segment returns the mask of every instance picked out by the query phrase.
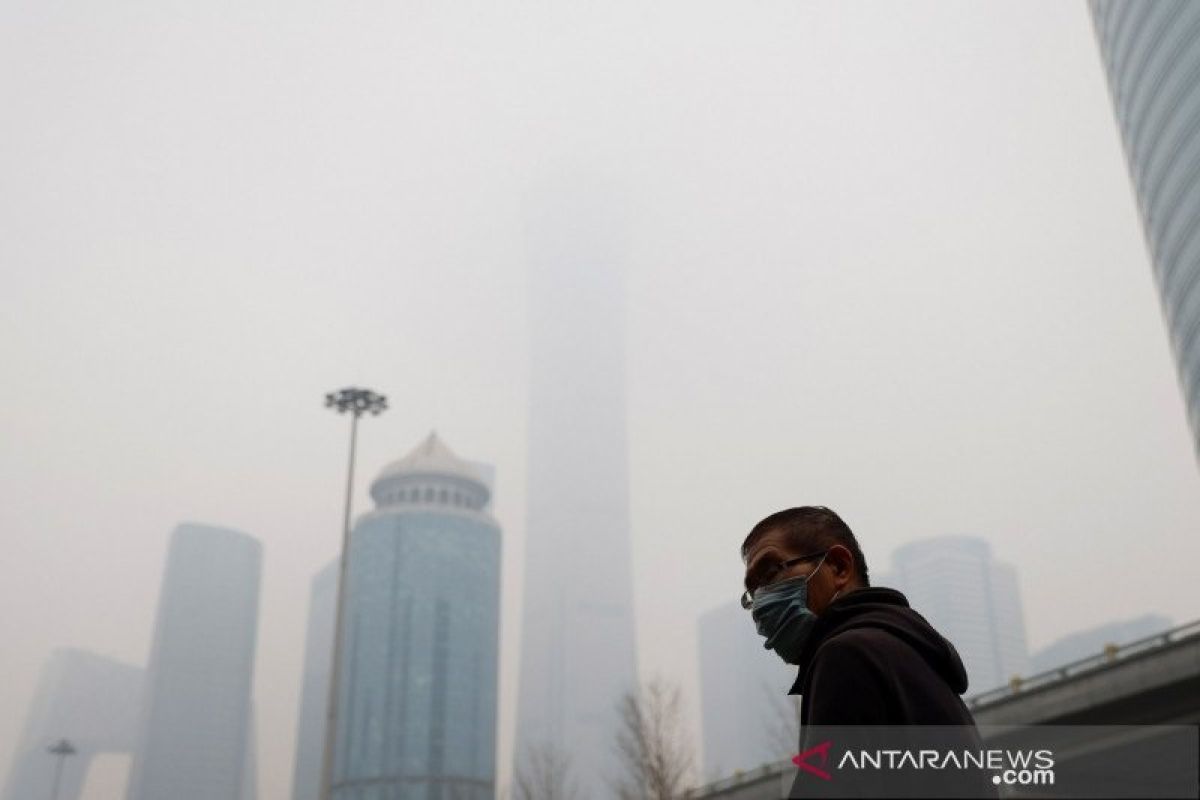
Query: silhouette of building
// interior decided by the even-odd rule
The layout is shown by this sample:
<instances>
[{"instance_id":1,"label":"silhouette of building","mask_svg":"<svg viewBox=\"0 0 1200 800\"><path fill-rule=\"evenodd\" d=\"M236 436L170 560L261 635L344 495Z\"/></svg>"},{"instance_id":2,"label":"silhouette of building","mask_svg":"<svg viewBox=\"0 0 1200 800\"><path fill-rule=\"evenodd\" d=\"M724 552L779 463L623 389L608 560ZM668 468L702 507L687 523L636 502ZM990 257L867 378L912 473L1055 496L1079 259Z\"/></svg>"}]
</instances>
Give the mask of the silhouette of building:
<instances>
[{"instance_id":1,"label":"silhouette of building","mask_svg":"<svg viewBox=\"0 0 1200 800\"><path fill-rule=\"evenodd\" d=\"M571 179L547 192L526 213L529 262L531 342L528 489L522 635L514 767L517 775L528 773L535 758L547 755L568 759L569 781L582 799L611 793L611 783L622 771L614 746L619 725L617 705L623 694L637 687L636 643L632 600L625 402L622 261L618 232L622 229L605 205L579 189L580 181Z\"/></svg>"},{"instance_id":2,"label":"silhouette of building","mask_svg":"<svg viewBox=\"0 0 1200 800\"><path fill-rule=\"evenodd\" d=\"M1027 675L1029 665L1022 608L1015 568L993 560L988 541L974 537L946 536L913 542L896 549L892 559L892 572L871 581L876 585L893 587L904 593L912 606L956 647L966 667L969 683L968 696L1006 684L1015 675Z\"/></svg>"},{"instance_id":3,"label":"silhouette of building","mask_svg":"<svg viewBox=\"0 0 1200 800\"><path fill-rule=\"evenodd\" d=\"M1132 1L1128 0L1091 0L1090 7L1098 42L1152 261L1196 447L1200 454L1200 79L1200 4L1183 0Z\"/></svg>"},{"instance_id":4,"label":"silhouette of building","mask_svg":"<svg viewBox=\"0 0 1200 800\"><path fill-rule=\"evenodd\" d=\"M344 633L332 794L338 800L401 796L418 800L494 800L495 779L501 531L489 512L491 493L486 469L456 457L435 434L430 434L414 451L383 469L370 488L376 508L359 518L351 536L344 614ZM324 633L319 629L309 635L319 641Z\"/></svg>"},{"instance_id":5,"label":"silhouette of building","mask_svg":"<svg viewBox=\"0 0 1200 800\"><path fill-rule=\"evenodd\" d=\"M234 530L184 523L176 528L170 542L145 682L137 744L131 770L128 796L130 800L225 800L241 796L247 785L254 785L247 774L251 721L251 694L256 638L262 545L255 539Z\"/></svg>"},{"instance_id":6,"label":"silhouette of building","mask_svg":"<svg viewBox=\"0 0 1200 800\"><path fill-rule=\"evenodd\" d=\"M50 744L65 738L76 751L63 761L59 800L79 799L93 758L106 753L131 755L128 795L148 798L254 800L257 792L250 689L256 622L260 550L257 542L240 533L199 525L180 525L172 536L159 602L149 670L77 649L55 650L43 669L2 796L7 800L49 796L55 767L46 750Z\"/></svg>"},{"instance_id":7,"label":"silhouette of building","mask_svg":"<svg viewBox=\"0 0 1200 800\"><path fill-rule=\"evenodd\" d=\"M797 668L782 661L776 653L764 647L764 638L759 635L749 612L735 599L727 604L711 609L700 617L698 628L700 691L704 773L706 780L713 781L794 755L799 742L799 733L796 698L787 694L795 680Z\"/></svg>"},{"instance_id":8,"label":"silhouette of building","mask_svg":"<svg viewBox=\"0 0 1200 800\"><path fill-rule=\"evenodd\" d=\"M3 796L7 800L24 800L49 796L56 766L46 748L65 737L77 752L64 760L59 793L60 800L77 800L81 795L89 768L94 758L104 754L132 754L135 750L144 673L143 669L79 649L61 649L53 652L43 668L10 769Z\"/></svg>"},{"instance_id":9,"label":"silhouette of building","mask_svg":"<svg viewBox=\"0 0 1200 800\"><path fill-rule=\"evenodd\" d=\"M331 671L339 560L335 559L315 575L311 582L300 705L298 720L292 794L294 800L320 800L322 769L324 752L329 683Z\"/></svg>"}]
</instances>

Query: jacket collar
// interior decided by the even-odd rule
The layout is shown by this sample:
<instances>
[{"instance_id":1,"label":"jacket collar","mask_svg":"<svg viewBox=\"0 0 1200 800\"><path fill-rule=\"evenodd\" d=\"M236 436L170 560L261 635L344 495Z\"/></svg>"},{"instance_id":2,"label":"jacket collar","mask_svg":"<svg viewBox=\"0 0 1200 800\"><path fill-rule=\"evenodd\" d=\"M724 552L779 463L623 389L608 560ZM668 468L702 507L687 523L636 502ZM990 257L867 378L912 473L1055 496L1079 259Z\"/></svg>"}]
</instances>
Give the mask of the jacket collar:
<instances>
[{"instance_id":1,"label":"jacket collar","mask_svg":"<svg viewBox=\"0 0 1200 800\"><path fill-rule=\"evenodd\" d=\"M802 695L802 688L807 680L813 658L820 645L826 638L849 620L864 610L863 606L882 603L909 607L907 599L902 593L894 589L883 587L862 587L842 595L832 602L818 618L800 654L797 677L788 693L790 695Z\"/></svg>"}]
</instances>

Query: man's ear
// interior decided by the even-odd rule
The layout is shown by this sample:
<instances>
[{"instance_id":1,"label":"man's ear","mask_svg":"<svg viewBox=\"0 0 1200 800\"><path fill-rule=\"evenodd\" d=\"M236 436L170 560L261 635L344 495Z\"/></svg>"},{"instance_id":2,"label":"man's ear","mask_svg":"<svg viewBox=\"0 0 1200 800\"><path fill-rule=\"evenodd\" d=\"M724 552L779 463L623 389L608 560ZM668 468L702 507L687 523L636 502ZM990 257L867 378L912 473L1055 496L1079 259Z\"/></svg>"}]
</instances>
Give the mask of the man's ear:
<instances>
[{"instance_id":1,"label":"man's ear","mask_svg":"<svg viewBox=\"0 0 1200 800\"><path fill-rule=\"evenodd\" d=\"M831 546L827 555L827 560L832 566L837 577L850 577L854 566L854 561L852 553L844 545L836 544Z\"/></svg>"}]
</instances>

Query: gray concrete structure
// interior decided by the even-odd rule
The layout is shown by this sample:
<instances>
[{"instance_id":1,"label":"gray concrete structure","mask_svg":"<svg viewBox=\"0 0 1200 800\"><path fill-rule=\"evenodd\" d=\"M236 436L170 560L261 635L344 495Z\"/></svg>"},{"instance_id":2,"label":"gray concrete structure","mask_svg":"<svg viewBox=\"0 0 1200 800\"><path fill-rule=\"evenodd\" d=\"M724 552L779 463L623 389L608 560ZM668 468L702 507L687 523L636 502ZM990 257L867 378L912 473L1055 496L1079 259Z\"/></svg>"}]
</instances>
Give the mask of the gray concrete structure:
<instances>
[{"instance_id":1,"label":"gray concrete structure","mask_svg":"<svg viewBox=\"0 0 1200 800\"><path fill-rule=\"evenodd\" d=\"M627 460L621 231L617 205L600 200L577 175L544 190L526 214L530 277L531 362L525 582L514 770L527 770L534 751L556 750L569 759L581 800L611 795L610 783L623 770L613 748L618 728L617 704L623 694L637 687L637 657L633 604Z\"/></svg>"},{"instance_id":2,"label":"gray concrete structure","mask_svg":"<svg viewBox=\"0 0 1200 800\"><path fill-rule=\"evenodd\" d=\"M146 677L136 749L129 784L128 800L227 800L240 796L248 782L246 774L251 720L251 693L257 626L261 549L259 541L236 531L191 523L178 526L171 537Z\"/></svg>"},{"instance_id":3,"label":"gray concrete structure","mask_svg":"<svg viewBox=\"0 0 1200 800\"><path fill-rule=\"evenodd\" d=\"M78 752L64 760L59 796L60 800L79 800L92 760L98 755L111 753L132 754L135 749L144 672L141 668L78 649L61 649L54 652L43 668L2 795L5 800L28 800L32 798L49 797L56 765L46 747L61 739L66 738Z\"/></svg>"},{"instance_id":4,"label":"gray concrete structure","mask_svg":"<svg viewBox=\"0 0 1200 800\"><path fill-rule=\"evenodd\" d=\"M1197 450L1200 454L1200 78L1200 4L1183 0L1091 0L1090 9L1150 253Z\"/></svg>"}]
</instances>

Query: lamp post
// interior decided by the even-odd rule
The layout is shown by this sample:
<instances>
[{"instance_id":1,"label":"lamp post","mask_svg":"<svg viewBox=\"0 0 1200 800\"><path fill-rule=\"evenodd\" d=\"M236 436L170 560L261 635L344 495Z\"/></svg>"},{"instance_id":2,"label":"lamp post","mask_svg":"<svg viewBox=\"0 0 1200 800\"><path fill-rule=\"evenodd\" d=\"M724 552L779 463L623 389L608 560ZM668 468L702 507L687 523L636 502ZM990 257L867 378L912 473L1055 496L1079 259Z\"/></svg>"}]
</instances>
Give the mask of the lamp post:
<instances>
[{"instance_id":1,"label":"lamp post","mask_svg":"<svg viewBox=\"0 0 1200 800\"><path fill-rule=\"evenodd\" d=\"M67 739L63 738L53 745L47 748L48 752L57 758L57 762L51 798L51 800L57 800L60 786L61 776L66 758L71 755L75 754L77 750Z\"/></svg>"},{"instance_id":2,"label":"lamp post","mask_svg":"<svg viewBox=\"0 0 1200 800\"><path fill-rule=\"evenodd\" d=\"M350 449L346 496L335 615L335 633L327 709L320 800L331 800L339 693L339 678L343 637L343 611L348 560L352 496L358 419L366 412L376 416L388 408L386 398L367 389L351 387L325 395L325 405L341 414L349 412L351 416Z\"/></svg>"}]
</instances>

